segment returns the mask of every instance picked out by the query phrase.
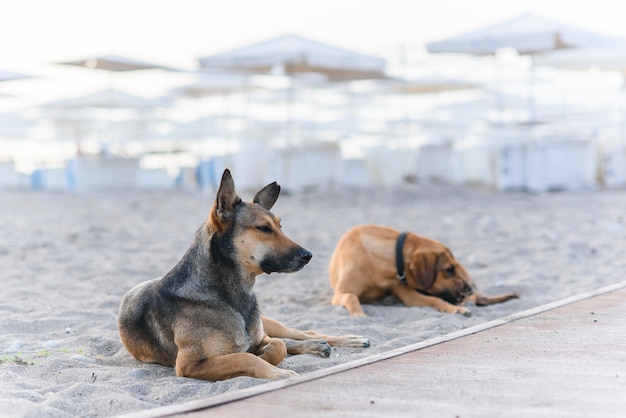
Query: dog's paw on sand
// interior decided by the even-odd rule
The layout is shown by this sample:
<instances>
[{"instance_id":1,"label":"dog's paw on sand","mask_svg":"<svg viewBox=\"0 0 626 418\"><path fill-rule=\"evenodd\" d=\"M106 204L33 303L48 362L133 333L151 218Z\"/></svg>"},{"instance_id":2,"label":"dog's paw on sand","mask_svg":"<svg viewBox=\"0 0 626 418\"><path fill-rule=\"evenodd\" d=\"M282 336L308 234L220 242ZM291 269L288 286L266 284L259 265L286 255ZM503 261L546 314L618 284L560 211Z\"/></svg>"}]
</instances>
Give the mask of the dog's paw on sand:
<instances>
[{"instance_id":1,"label":"dog's paw on sand","mask_svg":"<svg viewBox=\"0 0 626 418\"><path fill-rule=\"evenodd\" d=\"M299 346L299 354L307 354L318 355L322 357L330 357L331 350L331 346L324 340L306 340L296 341L286 340L285 342L288 346L292 345Z\"/></svg>"},{"instance_id":2,"label":"dog's paw on sand","mask_svg":"<svg viewBox=\"0 0 626 418\"><path fill-rule=\"evenodd\" d=\"M351 335L342 336L344 337L340 345L341 347L358 348L366 348L370 347L370 342L369 338L361 336Z\"/></svg>"},{"instance_id":3,"label":"dog's paw on sand","mask_svg":"<svg viewBox=\"0 0 626 418\"><path fill-rule=\"evenodd\" d=\"M466 307L460 306L456 306L452 313L457 313L462 315L466 317L470 317L472 316L472 312Z\"/></svg>"},{"instance_id":4,"label":"dog's paw on sand","mask_svg":"<svg viewBox=\"0 0 626 418\"><path fill-rule=\"evenodd\" d=\"M325 341L316 341L317 345L318 354L323 357L330 357L331 350L331 346Z\"/></svg>"}]
</instances>

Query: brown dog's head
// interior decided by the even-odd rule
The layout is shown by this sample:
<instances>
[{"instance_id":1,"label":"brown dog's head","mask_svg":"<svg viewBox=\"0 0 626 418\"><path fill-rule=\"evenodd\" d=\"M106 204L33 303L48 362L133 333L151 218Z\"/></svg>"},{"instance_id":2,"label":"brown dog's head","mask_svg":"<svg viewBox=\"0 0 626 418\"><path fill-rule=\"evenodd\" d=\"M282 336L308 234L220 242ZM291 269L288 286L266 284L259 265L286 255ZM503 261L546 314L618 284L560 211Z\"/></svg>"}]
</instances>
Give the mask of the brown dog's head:
<instances>
[{"instance_id":1,"label":"brown dog's head","mask_svg":"<svg viewBox=\"0 0 626 418\"><path fill-rule=\"evenodd\" d=\"M473 281L463 266L456 261L451 251L441 244L435 241L420 237L421 243L412 254L409 263L407 278L409 285L426 294L438 297L452 304L462 304L473 292Z\"/></svg>"},{"instance_id":2,"label":"brown dog's head","mask_svg":"<svg viewBox=\"0 0 626 418\"><path fill-rule=\"evenodd\" d=\"M226 256L234 260L237 265L242 267L246 273L253 275L276 272L294 272L303 268L313 256L310 252L287 237L281 230L280 219L270 212L280 193L280 186L274 182L261 189L249 203L244 203L236 193L234 183L230 172L227 168L223 174L220 186L208 220L209 227L212 231L212 249L214 239L216 245L224 250Z\"/></svg>"}]
</instances>

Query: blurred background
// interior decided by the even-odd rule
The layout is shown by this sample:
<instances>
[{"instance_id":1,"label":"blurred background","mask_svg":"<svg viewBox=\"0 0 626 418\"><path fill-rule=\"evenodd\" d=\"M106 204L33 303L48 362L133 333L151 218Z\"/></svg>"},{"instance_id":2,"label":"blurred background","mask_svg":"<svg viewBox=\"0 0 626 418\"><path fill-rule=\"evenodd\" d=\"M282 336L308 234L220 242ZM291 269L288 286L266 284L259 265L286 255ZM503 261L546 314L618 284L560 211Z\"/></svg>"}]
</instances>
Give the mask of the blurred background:
<instances>
[{"instance_id":1,"label":"blurred background","mask_svg":"<svg viewBox=\"0 0 626 418\"><path fill-rule=\"evenodd\" d=\"M478 184L498 190L543 191L625 186L626 182L625 116L626 27L614 1L449 1L427 2L388 0L294 2L285 0L212 2L185 0L134 1L24 0L3 6L2 51L0 58L0 190L81 191L143 189L214 190L224 166L232 169L239 188L256 188L274 179L293 192L334 186L389 186L407 182Z\"/></svg>"}]
</instances>

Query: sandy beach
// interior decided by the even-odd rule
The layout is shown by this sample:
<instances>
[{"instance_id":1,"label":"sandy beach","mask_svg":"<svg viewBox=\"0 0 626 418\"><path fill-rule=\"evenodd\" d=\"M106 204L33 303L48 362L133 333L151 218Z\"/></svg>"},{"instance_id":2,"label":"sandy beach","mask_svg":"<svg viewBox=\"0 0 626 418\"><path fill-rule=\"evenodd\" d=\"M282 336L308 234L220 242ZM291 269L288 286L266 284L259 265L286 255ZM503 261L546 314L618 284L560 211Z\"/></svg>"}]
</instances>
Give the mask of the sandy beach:
<instances>
[{"instance_id":1,"label":"sandy beach","mask_svg":"<svg viewBox=\"0 0 626 418\"><path fill-rule=\"evenodd\" d=\"M259 276L255 288L262 312L291 326L334 334L362 334L372 339L370 349L333 349L330 359L306 355L289 357L279 366L302 374L410 344L624 280L626 223L626 190L592 190L549 194L501 193L479 188L436 185L408 184L394 188L342 188L281 196L273 210L281 218L284 232L314 253L312 261L300 273ZM137 362L122 346L117 330L117 310L122 295L135 284L165 274L187 249L197 228L206 219L215 194L182 192L146 192L74 194L0 192L0 261L2 289L0 296L0 416L41 417L107 417L202 398L264 383L263 380L241 377L222 382L209 382L177 377L171 368ZM485 294L519 291L520 299L484 308L472 307L472 317L444 314L430 309L406 308L391 298L375 305L364 305L368 318L350 318L345 309L329 305L332 292L328 280L327 265L338 238L351 226L364 223L384 224L436 239L449 246ZM250 191L239 191L244 200L253 197Z\"/></svg>"}]
</instances>

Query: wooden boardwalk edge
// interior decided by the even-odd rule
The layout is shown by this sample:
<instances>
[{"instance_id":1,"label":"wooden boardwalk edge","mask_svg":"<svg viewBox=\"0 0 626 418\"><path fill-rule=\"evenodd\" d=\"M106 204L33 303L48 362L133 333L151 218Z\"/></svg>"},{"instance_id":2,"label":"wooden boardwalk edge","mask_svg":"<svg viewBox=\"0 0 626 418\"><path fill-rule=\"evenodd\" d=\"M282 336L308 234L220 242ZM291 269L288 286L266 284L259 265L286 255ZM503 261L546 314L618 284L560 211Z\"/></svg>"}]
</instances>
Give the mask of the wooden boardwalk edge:
<instances>
[{"instance_id":1,"label":"wooden boardwalk edge","mask_svg":"<svg viewBox=\"0 0 626 418\"><path fill-rule=\"evenodd\" d=\"M297 385L359 367L395 357L400 355L419 350L483 331L577 302L615 291L626 287L626 281L624 281L560 300L484 323L420 342L331 367L325 368L293 378L265 383L252 387L183 403L158 407L143 411L137 411L122 416L127 417L139 417L143 418L164 417L197 411L245 399L266 393Z\"/></svg>"}]
</instances>

